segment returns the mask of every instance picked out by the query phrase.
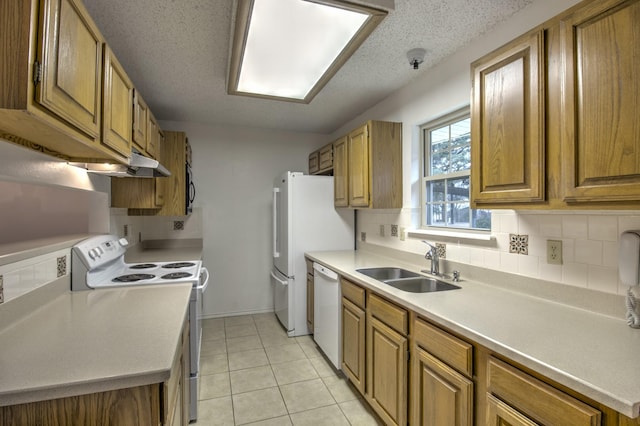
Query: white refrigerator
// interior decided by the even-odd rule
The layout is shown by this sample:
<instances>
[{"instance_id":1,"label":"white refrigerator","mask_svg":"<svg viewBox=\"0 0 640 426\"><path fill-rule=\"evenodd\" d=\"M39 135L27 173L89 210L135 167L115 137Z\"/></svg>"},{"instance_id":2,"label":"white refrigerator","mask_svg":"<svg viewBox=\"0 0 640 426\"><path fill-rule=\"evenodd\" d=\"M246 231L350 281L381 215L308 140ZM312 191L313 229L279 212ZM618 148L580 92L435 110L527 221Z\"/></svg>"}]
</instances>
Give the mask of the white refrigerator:
<instances>
[{"instance_id":1,"label":"white refrigerator","mask_svg":"<svg viewBox=\"0 0 640 426\"><path fill-rule=\"evenodd\" d=\"M304 253L310 251L354 249L354 213L351 209L334 209L334 191L333 176L311 176L298 172L287 172L275 179L273 190L273 233L272 250L273 264L271 272L271 281L274 292L274 310L279 320L286 329L289 337L309 334L306 321L306 277L307 273Z\"/></svg>"}]
</instances>

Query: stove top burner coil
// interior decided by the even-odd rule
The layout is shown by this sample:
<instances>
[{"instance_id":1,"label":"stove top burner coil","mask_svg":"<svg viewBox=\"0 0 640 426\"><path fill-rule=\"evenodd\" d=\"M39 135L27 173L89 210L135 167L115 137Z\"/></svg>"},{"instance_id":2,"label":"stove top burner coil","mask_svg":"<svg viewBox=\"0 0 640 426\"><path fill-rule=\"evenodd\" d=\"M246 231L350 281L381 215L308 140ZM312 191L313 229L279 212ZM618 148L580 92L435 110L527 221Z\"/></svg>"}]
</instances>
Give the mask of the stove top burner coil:
<instances>
[{"instance_id":1,"label":"stove top burner coil","mask_svg":"<svg viewBox=\"0 0 640 426\"><path fill-rule=\"evenodd\" d=\"M149 274L129 274L125 275L122 275L111 280L114 282L134 282L138 281L151 279L155 278L155 275Z\"/></svg>"},{"instance_id":2,"label":"stove top burner coil","mask_svg":"<svg viewBox=\"0 0 640 426\"><path fill-rule=\"evenodd\" d=\"M171 272L173 273L166 274L160 277L163 279L175 279L186 278L192 276L192 274L187 272Z\"/></svg>"},{"instance_id":3,"label":"stove top burner coil","mask_svg":"<svg viewBox=\"0 0 640 426\"><path fill-rule=\"evenodd\" d=\"M138 264L132 265L131 264L130 269L148 269L157 267L157 265L152 263L142 263L144 264Z\"/></svg>"},{"instance_id":4,"label":"stove top burner coil","mask_svg":"<svg viewBox=\"0 0 640 426\"><path fill-rule=\"evenodd\" d=\"M190 267L195 266L195 263L189 262L176 262L174 263L170 263L162 266L162 268L171 269L176 269Z\"/></svg>"}]
</instances>

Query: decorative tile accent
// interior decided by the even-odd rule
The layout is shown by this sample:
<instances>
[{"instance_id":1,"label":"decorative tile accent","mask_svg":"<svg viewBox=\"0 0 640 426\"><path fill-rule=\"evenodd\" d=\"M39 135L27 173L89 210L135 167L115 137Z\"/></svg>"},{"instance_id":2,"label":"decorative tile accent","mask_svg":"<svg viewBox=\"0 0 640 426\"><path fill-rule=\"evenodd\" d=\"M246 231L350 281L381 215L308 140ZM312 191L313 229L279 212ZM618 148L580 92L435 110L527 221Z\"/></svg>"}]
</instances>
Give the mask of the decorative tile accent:
<instances>
[{"instance_id":1,"label":"decorative tile accent","mask_svg":"<svg viewBox=\"0 0 640 426\"><path fill-rule=\"evenodd\" d=\"M174 225L173 229L176 230L184 230L184 221L173 221Z\"/></svg>"},{"instance_id":2,"label":"decorative tile accent","mask_svg":"<svg viewBox=\"0 0 640 426\"><path fill-rule=\"evenodd\" d=\"M509 234L509 252L512 253L528 255L528 235Z\"/></svg>"},{"instance_id":3,"label":"decorative tile accent","mask_svg":"<svg viewBox=\"0 0 640 426\"><path fill-rule=\"evenodd\" d=\"M57 257L57 277L61 277L67 274L67 267L66 256L60 256L62 257Z\"/></svg>"},{"instance_id":4,"label":"decorative tile accent","mask_svg":"<svg viewBox=\"0 0 640 426\"><path fill-rule=\"evenodd\" d=\"M435 245L437 250L438 256L438 257L442 259L446 259L446 244L442 243L436 243Z\"/></svg>"},{"instance_id":5,"label":"decorative tile accent","mask_svg":"<svg viewBox=\"0 0 640 426\"><path fill-rule=\"evenodd\" d=\"M391 228L391 236L394 237L398 237L398 225L393 225L392 223Z\"/></svg>"},{"instance_id":6,"label":"decorative tile accent","mask_svg":"<svg viewBox=\"0 0 640 426\"><path fill-rule=\"evenodd\" d=\"M3 303L4 301L4 296L3 279L3 275L0 275L0 303Z\"/></svg>"}]
</instances>

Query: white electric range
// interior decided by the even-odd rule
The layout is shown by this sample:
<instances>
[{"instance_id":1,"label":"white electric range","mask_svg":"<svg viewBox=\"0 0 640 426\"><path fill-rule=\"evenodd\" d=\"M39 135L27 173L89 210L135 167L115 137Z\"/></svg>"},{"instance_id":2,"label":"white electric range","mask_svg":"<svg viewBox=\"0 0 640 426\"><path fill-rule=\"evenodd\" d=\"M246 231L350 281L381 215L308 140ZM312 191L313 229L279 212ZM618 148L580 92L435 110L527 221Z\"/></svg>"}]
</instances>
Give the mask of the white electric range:
<instances>
[{"instance_id":1,"label":"white electric range","mask_svg":"<svg viewBox=\"0 0 640 426\"><path fill-rule=\"evenodd\" d=\"M165 285L180 283L192 283L193 287L191 294L189 307L190 333L190 420L194 422L197 418L198 385L200 370L200 353L202 337L201 315L203 294L208 285L209 273L200 260L163 262L126 263L124 259L128 244L127 240L114 235L99 235L83 240L72 248L71 271L71 291L96 290L124 286Z\"/></svg>"}]
</instances>

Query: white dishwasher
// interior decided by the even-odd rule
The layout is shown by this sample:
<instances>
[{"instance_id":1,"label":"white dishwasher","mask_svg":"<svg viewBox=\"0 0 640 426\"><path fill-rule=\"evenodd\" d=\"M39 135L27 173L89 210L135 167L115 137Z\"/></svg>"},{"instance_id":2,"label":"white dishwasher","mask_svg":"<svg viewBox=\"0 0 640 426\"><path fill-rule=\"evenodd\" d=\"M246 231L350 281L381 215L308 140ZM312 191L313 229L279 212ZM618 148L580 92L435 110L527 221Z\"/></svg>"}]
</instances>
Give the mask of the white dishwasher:
<instances>
[{"instance_id":1,"label":"white dishwasher","mask_svg":"<svg viewBox=\"0 0 640 426\"><path fill-rule=\"evenodd\" d=\"M338 274L322 265L314 262L314 340L337 369L341 370L341 292Z\"/></svg>"}]
</instances>

